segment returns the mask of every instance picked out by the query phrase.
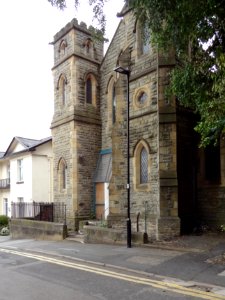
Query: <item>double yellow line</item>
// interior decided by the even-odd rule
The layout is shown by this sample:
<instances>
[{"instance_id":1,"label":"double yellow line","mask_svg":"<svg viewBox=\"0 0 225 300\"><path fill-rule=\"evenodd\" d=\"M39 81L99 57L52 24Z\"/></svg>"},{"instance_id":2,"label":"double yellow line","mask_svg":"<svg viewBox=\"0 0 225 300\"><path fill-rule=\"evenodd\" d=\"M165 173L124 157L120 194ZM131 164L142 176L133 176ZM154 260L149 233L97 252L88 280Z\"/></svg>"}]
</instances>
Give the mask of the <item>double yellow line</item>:
<instances>
[{"instance_id":1,"label":"double yellow line","mask_svg":"<svg viewBox=\"0 0 225 300\"><path fill-rule=\"evenodd\" d=\"M96 274L103 276L131 282L136 284L140 284L149 286L160 289L166 290L172 292L190 296L201 299L208 299L212 300L219 299L225 299L225 296L224 296L210 292L207 292L191 288L187 288L177 284L168 282L164 282L139 276L139 277L122 273L118 273L114 271L110 271L105 269L94 267L79 263L71 262L66 261L41 255L33 254L27 252L23 252L4 248L0 248L0 251L5 253L12 254L34 259L45 262L58 265L69 268L71 268L83 271Z\"/></svg>"}]
</instances>

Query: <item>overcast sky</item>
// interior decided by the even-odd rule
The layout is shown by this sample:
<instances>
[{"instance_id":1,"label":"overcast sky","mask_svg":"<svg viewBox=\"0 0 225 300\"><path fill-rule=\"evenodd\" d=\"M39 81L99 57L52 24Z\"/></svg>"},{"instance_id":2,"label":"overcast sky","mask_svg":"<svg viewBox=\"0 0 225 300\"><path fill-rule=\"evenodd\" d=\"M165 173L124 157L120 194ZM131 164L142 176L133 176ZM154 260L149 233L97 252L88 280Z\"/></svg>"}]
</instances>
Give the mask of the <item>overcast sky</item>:
<instances>
[{"instance_id":1,"label":"overcast sky","mask_svg":"<svg viewBox=\"0 0 225 300\"><path fill-rule=\"evenodd\" d=\"M88 26L92 24L92 9L87 5L81 6L79 10L75 11L73 0L67 0L68 6L67 10L61 11L54 7L46 0L2 0L0 12L0 35L1 39L0 56L0 84L1 88L0 109L0 151L5 151L14 136L20 136L28 138L40 139L51 135L50 126L53 113L53 81L51 69L53 65L53 46L49 45L56 33L75 17L80 21L86 22ZM107 37L111 39L119 21L115 14L122 8L123 0L111 0L106 4L107 22L107 29L106 33ZM83 3L89 0L81 0Z\"/></svg>"}]
</instances>

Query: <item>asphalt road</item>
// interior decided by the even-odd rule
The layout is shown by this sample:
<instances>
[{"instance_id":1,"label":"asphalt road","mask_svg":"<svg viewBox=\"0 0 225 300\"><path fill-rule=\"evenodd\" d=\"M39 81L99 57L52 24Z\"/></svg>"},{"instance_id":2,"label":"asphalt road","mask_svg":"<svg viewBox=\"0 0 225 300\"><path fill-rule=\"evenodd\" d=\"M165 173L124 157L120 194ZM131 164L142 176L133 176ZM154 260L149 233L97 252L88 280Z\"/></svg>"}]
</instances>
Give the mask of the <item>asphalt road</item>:
<instances>
[{"instance_id":1,"label":"asphalt road","mask_svg":"<svg viewBox=\"0 0 225 300\"><path fill-rule=\"evenodd\" d=\"M60 300L68 300L73 299L82 300L109 299L113 300L126 299L150 300L173 299L225 299L225 297L213 294L204 290L178 285L173 282L169 282L149 274L149 276L140 272L136 273L125 269L121 269L102 265L89 263L71 256L66 256L58 255L52 251L38 251L37 247L46 243L37 243L30 241L30 245L36 245L36 248L31 246L27 249L22 246L24 242L12 243L0 243L0 272L1 276L0 285L0 300L33 300L40 299L45 300L49 299ZM24 245L29 245L26 241ZM50 244L55 246L60 244ZM68 248L63 248L64 252Z\"/></svg>"}]
</instances>

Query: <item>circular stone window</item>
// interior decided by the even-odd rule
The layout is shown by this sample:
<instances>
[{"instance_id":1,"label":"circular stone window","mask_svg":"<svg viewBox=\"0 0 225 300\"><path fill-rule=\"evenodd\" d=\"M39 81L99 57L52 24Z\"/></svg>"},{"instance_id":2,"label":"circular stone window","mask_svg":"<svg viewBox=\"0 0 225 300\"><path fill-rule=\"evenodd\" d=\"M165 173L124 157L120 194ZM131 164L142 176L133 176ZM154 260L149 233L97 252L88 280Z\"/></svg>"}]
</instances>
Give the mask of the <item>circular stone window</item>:
<instances>
[{"instance_id":1,"label":"circular stone window","mask_svg":"<svg viewBox=\"0 0 225 300\"><path fill-rule=\"evenodd\" d=\"M139 93L137 99L137 104L140 106L146 105L145 104L147 101L147 94L146 93L142 91L142 92Z\"/></svg>"}]
</instances>

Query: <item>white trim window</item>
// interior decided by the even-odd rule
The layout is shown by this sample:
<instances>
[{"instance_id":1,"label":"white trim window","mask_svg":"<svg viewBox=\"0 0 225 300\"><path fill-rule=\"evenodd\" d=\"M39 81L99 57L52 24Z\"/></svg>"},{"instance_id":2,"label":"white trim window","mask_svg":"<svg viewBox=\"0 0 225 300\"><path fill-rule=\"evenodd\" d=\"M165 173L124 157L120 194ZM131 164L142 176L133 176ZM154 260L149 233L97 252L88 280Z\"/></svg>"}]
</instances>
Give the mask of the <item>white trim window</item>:
<instances>
[{"instance_id":1,"label":"white trim window","mask_svg":"<svg viewBox=\"0 0 225 300\"><path fill-rule=\"evenodd\" d=\"M8 198L4 198L3 201L3 214L7 216L8 216Z\"/></svg>"},{"instance_id":2,"label":"white trim window","mask_svg":"<svg viewBox=\"0 0 225 300\"><path fill-rule=\"evenodd\" d=\"M23 173L23 159L18 159L17 162L17 178L18 182L22 182L24 180Z\"/></svg>"}]
</instances>

